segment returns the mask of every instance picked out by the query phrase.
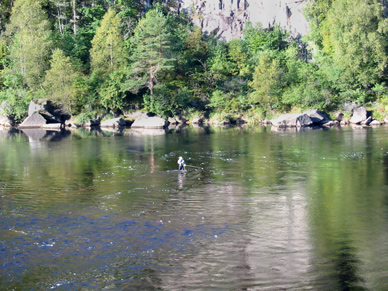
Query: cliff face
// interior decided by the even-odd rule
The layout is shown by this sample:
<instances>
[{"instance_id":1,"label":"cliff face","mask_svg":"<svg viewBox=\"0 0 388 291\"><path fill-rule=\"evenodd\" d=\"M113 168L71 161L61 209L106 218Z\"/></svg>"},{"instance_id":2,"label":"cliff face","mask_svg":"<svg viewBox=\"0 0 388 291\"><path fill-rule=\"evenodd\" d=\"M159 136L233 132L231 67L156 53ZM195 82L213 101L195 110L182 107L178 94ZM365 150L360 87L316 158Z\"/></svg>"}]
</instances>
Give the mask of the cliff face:
<instances>
[{"instance_id":1,"label":"cliff face","mask_svg":"<svg viewBox=\"0 0 388 291\"><path fill-rule=\"evenodd\" d=\"M277 24L281 27L291 32L292 36L296 37L306 35L308 28L308 24L303 14L303 10L306 5L306 0L213 0L181 0L181 8L187 11L192 15L193 21L196 25L200 26L205 34L213 34L218 36L219 38L227 41L240 36L247 20L255 24L260 22L264 28Z\"/></svg>"}]
</instances>

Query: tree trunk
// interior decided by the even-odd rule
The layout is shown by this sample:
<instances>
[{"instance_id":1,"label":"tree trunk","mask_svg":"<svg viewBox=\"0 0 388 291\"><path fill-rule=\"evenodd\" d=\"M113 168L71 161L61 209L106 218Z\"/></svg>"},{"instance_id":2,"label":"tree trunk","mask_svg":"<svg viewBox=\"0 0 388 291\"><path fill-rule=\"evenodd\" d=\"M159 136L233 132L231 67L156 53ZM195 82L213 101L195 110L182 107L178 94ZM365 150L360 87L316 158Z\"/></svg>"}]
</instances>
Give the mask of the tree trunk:
<instances>
[{"instance_id":1,"label":"tree trunk","mask_svg":"<svg viewBox=\"0 0 388 291\"><path fill-rule=\"evenodd\" d=\"M76 7L76 0L74 0L72 1L73 15L73 32L75 36L77 33L77 28L76 24L77 20Z\"/></svg>"}]
</instances>

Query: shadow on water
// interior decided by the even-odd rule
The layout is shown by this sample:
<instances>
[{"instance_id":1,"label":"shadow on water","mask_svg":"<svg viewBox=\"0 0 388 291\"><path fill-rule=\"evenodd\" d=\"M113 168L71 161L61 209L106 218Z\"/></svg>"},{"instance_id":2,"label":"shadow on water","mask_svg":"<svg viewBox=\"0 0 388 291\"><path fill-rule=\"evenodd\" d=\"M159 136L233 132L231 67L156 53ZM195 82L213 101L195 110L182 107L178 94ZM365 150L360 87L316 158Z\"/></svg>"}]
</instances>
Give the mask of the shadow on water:
<instances>
[{"instance_id":1,"label":"shadow on water","mask_svg":"<svg viewBox=\"0 0 388 291\"><path fill-rule=\"evenodd\" d=\"M334 260L334 264L336 272L338 278L338 282L340 290L369 290L361 286L365 283L361 276L359 276L359 266L361 262L357 257L357 250L351 246L351 241L343 239L335 245L335 249L333 254Z\"/></svg>"}]
</instances>

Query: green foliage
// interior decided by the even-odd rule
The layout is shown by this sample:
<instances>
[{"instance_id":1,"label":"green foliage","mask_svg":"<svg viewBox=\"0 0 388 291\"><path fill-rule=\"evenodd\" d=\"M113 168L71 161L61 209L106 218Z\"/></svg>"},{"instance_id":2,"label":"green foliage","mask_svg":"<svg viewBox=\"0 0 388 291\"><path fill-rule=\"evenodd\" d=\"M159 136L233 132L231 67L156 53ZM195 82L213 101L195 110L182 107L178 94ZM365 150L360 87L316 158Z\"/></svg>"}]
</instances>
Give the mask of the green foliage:
<instances>
[{"instance_id":1,"label":"green foliage","mask_svg":"<svg viewBox=\"0 0 388 291\"><path fill-rule=\"evenodd\" d=\"M76 85L76 81L81 77L74 70L71 63L70 58L65 56L62 50L56 49L53 53L51 63L51 67L48 71L44 82L44 86L47 98L55 102L63 105L66 110L70 113L72 113L73 109L76 105L76 99L80 92L79 91Z\"/></svg>"},{"instance_id":2,"label":"green foliage","mask_svg":"<svg viewBox=\"0 0 388 291\"><path fill-rule=\"evenodd\" d=\"M30 102L33 98L32 93L28 90L23 88L19 88L13 89L8 87L7 89L0 91L0 105L4 100L7 105L4 109L6 113L14 118L16 122L20 122L27 116L28 108Z\"/></svg>"},{"instance_id":3,"label":"green foliage","mask_svg":"<svg viewBox=\"0 0 388 291\"><path fill-rule=\"evenodd\" d=\"M247 74L249 74L251 70L250 65L250 60L247 42L241 39L237 38L228 42L228 52L230 59L234 60L236 63L238 74L243 77L250 76Z\"/></svg>"},{"instance_id":4,"label":"green foliage","mask_svg":"<svg viewBox=\"0 0 388 291\"><path fill-rule=\"evenodd\" d=\"M180 111L186 108L191 99L191 93L189 89L185 87L175 90L164 83L159 85L155 86L154 95L146 94L144 97L144 105L147 110L156 114L166 117L176 115Z\"/></svg>"},{"instance_id":5,"label":"green foliage","mask_svg":"<svg viewBox=\"0 0 388 291\"><path fill-rule=\"evenodd\" d=\"M102 85L99 92L100 96L101 105L107 109L111 109L114 111L120 111L124 110L126 105L125 98L125 94L122 90L122 85L126 78L125 72L121 70L117 70L110 74L106 81Z\"/></svg>"},{"instance_id":6,"label":"green foliage","mask_svg":"<svg viewBox=\"0 0 388 291\"><path fill-rule=\"evenodd\" d=\"M231 62L228 56L227 46L222 42L218 40L212 40L209 45L209 58L207 62L208 68L211 75L212 79L215 83L226 80L229 76L235 74L236 70L235 63Z\"/></svg>"},{"instance_id":7,"label":"green foliage","mask_svg":"<svg viewBox=\"0 0 388 291\"><path fill-rule=\"evenodd\" d=\"M22 0L16 0L12 12L10 23L7 28L7 34L12 37L12 42L9 49L9 55L11 67L11 73L20 75L23 80L23 84L33 89L39 89L43 80L45 71L49 66L49 60L52 43L50 39L51 32L50 29L50 24L38 1Z\"/></svg>"},{"instance_id":8,"label":"green foliage","mask_svg":"<svg viewBox=\"0 0 388 291\"><path fill-rule=\"evenodd\" d=\"M379 0L338 0L333 3L328 15L329 34L333 47L333 58L343 72L343 81L351 84L354 86L360 86L367 88L379 81L384 75L386 70L388 59L387 52L388 44L387 40L388 26L388 20L384 16L384 9Z\"/></svg>"},{"instance_id":9,"label":"green foliage","mask_svg":"<svg viewBox=\"0 0 388 291\"><path fill-rule=\"evenodd\" d=\"M243 33L244 38L223 42L211 36L205 37L200 28L192 25L186 13L175 13L177 2L156 1L152 7L145 7L143 1L123 0L110 1L104 0L83 1L77 0L20 0L10 1L4 0L0 5L0 99L9 103L9 113L20 119L25 116L28 102L31 98L48 97L54 101L61 103L73 113L90 120L97 113L126 111L134 102L157 114L169 116L181 113L215 115L222 117L240 116L257 121L282 112L314 108L326 111L333 111L341 107L344 102L364 104L376 110L382 119L387 113L388 22L381 0L307 0L306 14L310 24L309 47L300 40L292 41L287 32L278 26L264 28L259 24L248 23Z\"/></svg>"},{"instance_id":10,"label":"green foliage","mask_svg":"<svg viewBox=\"0 0 388 291\"><path fill-rule=\"evenodd\" d=\"M251 54L255 54L261 51L270 50L277 50L279 51L287 47L288 43L287 44L286 38L288 37L288 33L282 29L277 25L273 27L264 30L260 24L255 25L254 27L251 23L247 23L246 27L244 30L244 38L247 42L247 46Z\"/></svg>"},{"instance_id":11,"label":"green foliage","mask_svg":"<svg viewBox=\"0 0 388 291\"><path fill-rule=\"evenodd\" d=\"M97 114L95 112L91 111L87 112L84 112L78 115L76 119L80 124L82 124L90 122L92 120L96 119Z\"/></svg>"},{"instance_id":12,"label":"green foliage","mask_svg":"<svg viewBox=\"0 0 388 291\"><path fill-rule=\"evenodd\" d=\"M131 58L133 62L129 72L129 81L127 84L127 88L132 91L137 92L140 88L146 87L150 90L151 98L154 92L154 87L160 79L162 74L172 70L174 68L173 63L175 59L170 55L171 51L171 36L167 22L167 17L163 15L163 13L157 9L153 9L148 11L144 18L140 20L138 26L136 27L134 36L132 41L133 45L133 49Z\"/></svg>"},{"instance_id":13,"label":"green foliage","mask_svg":"<svg viewBox=\"0 0 388 291\"><path fill-rule=\"evenodd\" d=\"M250 85L254 91L251 94L251 102L258 105L263 107L268 110L271 109L280 108L281 104L282 91L285 85L284 72L281 66L280 59L272 57L270 53L264 53L260 55L258 63L253 74L253 79Z\"/></svg>"},{"instance_id":14,"label":"green foliage","mask_svg":"<svg viewBox=\"0 0 388 291\"><path fill-rule=\"evenodd\" d=\"M90 52L91 58L91 66L92 70L99 70L105 74L110 74L122 67L125 63L125 58L123 42L120 32L121 21L119 17L112 8L110 8L101 22L92 41L92 47Z\"/></svg>"}]
</instances>

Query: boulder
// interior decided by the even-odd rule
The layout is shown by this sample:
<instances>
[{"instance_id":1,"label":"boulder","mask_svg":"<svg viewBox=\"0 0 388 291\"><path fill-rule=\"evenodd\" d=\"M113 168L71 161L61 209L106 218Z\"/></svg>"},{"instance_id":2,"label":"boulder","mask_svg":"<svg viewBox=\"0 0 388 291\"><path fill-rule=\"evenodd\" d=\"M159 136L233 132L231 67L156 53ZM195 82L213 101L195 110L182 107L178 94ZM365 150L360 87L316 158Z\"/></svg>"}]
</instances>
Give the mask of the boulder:
<instances>
[{"instance_id":1,"label":"boulder","mask_svg":"<svg viewBox=\"0 0 388 291\"><path fill-rule=\"evenodd\" d=\"M131 128L165 128L167 125L167 121L164 119L160 117L155 117L157 116L153 117L147 117L139 119L136 119L132 125L131 124Z\"/></svg>"},{"instance_id":2,"label":"boulder","mask_svg":"<svg viewBox=\"0 0 388 291\"><path fill-rule=\"evenodd\" d=\"M361 122L361 125L365 125L367 126L372 122L372 118L370 115L367 119Z\"/></svg>"},{"instance_id":3,"label":"boulder","mask_svg":"<svg viewBox=\"0 0 388 291\"><path fill-rule=\"evenodd\" d=\"M274 126L279 127L304 127L313 125L313 122L310 117L306 114L284 114L275 119L272 119L271 122Z\"/></svg>"},{"instance_id":4,"label":"boulder","mask_svg":"<svg viewBox=\"0 0 388 291\"><path fill-rule=\"evenodd\" d=\"M375 120L373 120L368 124L371 126L380 126L382 123L380 121L373 119Z\"/></svg>"},{"instance_id":5,"label":"boulder","mask_svg":"<svg viewBox=\"0 0 388 291\"><path fill-rule=\"evenodd\" d=\"M123 118L116 118L107 120L101 122L100 126L102 127L106 127L117 128L125 126L126 124Z\"/></svg>"},{"instance_id":6,"label":"boulder","mask_svg":"<svg viewBox=\"0 0 388 291\"><path fill-rule=\"evenodd\" d=\"M41 111L45 110L45 106L47 103L47 101L42 99L39 99L35 101L31 100L29 105L28 112L28 116L30 116L34 114L35 113L39 113Z\"/></svg>"},{"instance_id":7,"label":"boulder","mask_svg":"<svg viewBox=\"0 0 388 291\"><path fill-rule=\"evenodd\" d=\"M319 125L323 124L327 124L330 120L325 114L318 110L314 109L310 109L305 111L301 114L305 114L309 116L314 124L318 124Z\"/></svg>"},{"instance_id":8,"label":"boulder","mask_svg":"<svg viewBox=\"0 0 388 291\"><path fill-rule=\"evenodd\" d=\"M60 130L62 128L62 124L60 123L50 123L42 125L42 128L47 129L51 129Z\"/></svg>"},{"instance_id":9,"label":"boulder","mask_svg":"<svg viewBox=\"0 0 388 291\"><path fill-rule=\"evenodd\" d=\"M20 128L39 128L43 126L47 123L46 119L40 114L36 112L27 117L19 127Z\"/></svg>"},{"instance_id":10,"label":"boulder","mask_svg":"<svg viewBox=\"0 0 388 291\"><path fill-rule=\"evenodd\" d=\"M174 125L178 123L178 122L175 118L169 117L168 120L167 120L170 125Z\"/></svg>"},{"instance_id":11,"label":"boulder","mask_svg":"<svg viewBox=\"0 0 388 291\"><path fill-rule=\"evenodd\" d=\"M335 122L333 121L329 121L323 124L322 125L326 127L331 127L335 125Z\"/></svg>"},{"instance_id":12,"label":"boulder","mask_svg":"<svg viewBox=\"0 0 388 291\"><path fill-rule=\"evenodd\" d=\"M68 128L75 129L79 127L80 127L82 126L75 121L71 119L69 121L68 119L65 123L65 127Z\"/></svg>"},{"instance_id":13,"label":"boulder","mask_svg":"<svg viewBox=\"0 0 388 291\"><path fill-rule=\"evenodd\" d=\"M30 116L35 113L38 113L46 119L48 123L61 123L70 118L70 116L63 108L63 106L59 105L55 105L55 104L48 100L42 99L39 99L35 100L31 100L29 105L28 112L28 116Z\"/></svg>"},{"instance_id":14,"label":"boulder","mask_svg":"<svg viewBox=\"0 0 388 291\"><path fill-rule=\"evenodd\" d=\"M6 116L0 116L0 126L7 127L12 127L13 121L9 118Z\"/></svg>"},{"instance_id":15,"label":"boulder","mask_svg":"<svg viewBox=\"0 0 388 291\"><path fill-rule=\"evenodd\" d=\"M355 108L354 107L352 118L351 116L350 123L356 124L359 124L367 119L367 111L365 107L363 106L359 106Z\"/></svg>"},{"instance_id":16,"label":"boulder","mask_svg":"<svg viewBox=\"0 0 388 291\"><path fill-rule=\"evenodd\" d=\"M199 117L194 117L192 121L193 124L202 124L203 123L203 119Z\"/></svg>"},{"instance_id":17,"label":"boulder","mask_svg":"<svg viewBox=\"0 0 388 291\"><path fill-rule=\"evenodd\" d=\"M179 124L184 124L188 121L186 119L180 116L176 116L175 119Z\"/></svg>"},{"instance_id":18,"label":"boulder","mask_svg":"<svg viewBox=\"0 0 388 291\"><path fill-rule=\"evenodd\" d=\"M141 111L137 111L133 112L129 112L124 114L125 118L136 120L136 119L147 118L148 116L147 112Z\"/></svg>"}]
</instances>

